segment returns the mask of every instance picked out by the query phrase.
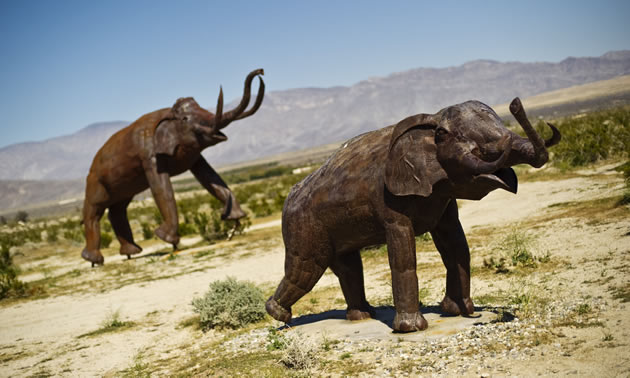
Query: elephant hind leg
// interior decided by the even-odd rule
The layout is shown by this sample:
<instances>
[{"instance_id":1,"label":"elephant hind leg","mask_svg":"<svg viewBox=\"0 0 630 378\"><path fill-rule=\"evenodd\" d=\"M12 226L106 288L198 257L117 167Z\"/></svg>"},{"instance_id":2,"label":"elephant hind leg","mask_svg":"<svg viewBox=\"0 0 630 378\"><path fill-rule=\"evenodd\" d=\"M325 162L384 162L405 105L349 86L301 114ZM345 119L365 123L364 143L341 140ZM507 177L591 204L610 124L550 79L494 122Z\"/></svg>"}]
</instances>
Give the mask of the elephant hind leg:
<instances>
[{"instance_id":1,"label":"elephant hind leg","mask_svg":"<svg viewBox=\"0 0 630 378\"><path fill-rule=\"evenodd\" d=\"M86 187L86 194L83 209L83 220L85 233L86 245L81 254L82 258L94 264L101 265L105 262L100 250L100 220L104 213L106 207L104 205L109 197L107 191L99 181L91 176L88 176Z\"/></svg>"},{"instance_id":2,"label":"elephant hind leg","mask_svg":"<svg viewBox=\"0 0 630 378\"><path fill-rule=\"evenodd\" d=\"M285 274L280 283L273 296L269 298L266 304L266 310L275 319L286 323L290 322L292 315L290 307L311 290L320 279L327 267L316 260L313 256L297 255L292 253L287 249L285 264Z\"/></svg>"},{"instance_id":3,"label":"elephant hind leg","mask_svg":"<svg viewBox=\"0 0 630 378\"><path fill-rule=\"evenodd\" d=\"M366 299L365 292L363 270L360 253L358 250L347 253L336 255L331 266L332 270L338 278L341 286L344 297L348 305L346 316L348 320L361 320L371 318L374 314L374 310L369 304Z\"/></svg>"},{"instance_id":4,"label":"elephant hind leg","mask_svg":"<svg viewBox=\"0 0 630 378\"><path fill-rule=\"evenodd\" d=\"M118 240L120 244L119 254L128 256L140 253L143 249L136 244L133 238L133 234L127 217L127 208L132 198L124 200L113 205L109 208L108 217Z\"/></svg>"}]
</instances>

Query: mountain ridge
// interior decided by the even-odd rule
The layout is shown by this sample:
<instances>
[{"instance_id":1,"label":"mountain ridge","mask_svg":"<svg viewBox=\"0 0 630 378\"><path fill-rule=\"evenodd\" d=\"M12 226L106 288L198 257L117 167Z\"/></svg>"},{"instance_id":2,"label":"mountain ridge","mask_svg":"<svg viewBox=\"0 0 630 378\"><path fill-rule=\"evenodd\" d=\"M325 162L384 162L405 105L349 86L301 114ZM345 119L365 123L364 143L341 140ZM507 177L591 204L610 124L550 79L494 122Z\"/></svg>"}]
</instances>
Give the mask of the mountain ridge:
<instances>
[{"instance_id":1,"label":"mountain ridge","mask_svg":"<svg viewBox=\"0 0 630 378\"><path fill-rule=\"evenodd\" d=\"M568 57L557 63L545 62L502 62L485 59L472 60L461 65L442 68L414 68L380 77L371 77L350 86L336 86L324 88L298 88L268 92L260 109L254 116L234 123L224 130L230 140L205 150L204 155L214 166L255 159L270 155L307 148L347 139L361 133L383 127L409 115L423 112L432 114L445 106L474 98L488 104L502 104L517 96L523 98L568 87L630 74L630 50L610 51L599 57ZM74 133L37 142L26 142L0 148L0 180L56 180L77 179L85 177L95 153L112 134L130 123L124 121L95 122ZM233 108L238 99L225 107Z\"/></svg>"}]
</instances>

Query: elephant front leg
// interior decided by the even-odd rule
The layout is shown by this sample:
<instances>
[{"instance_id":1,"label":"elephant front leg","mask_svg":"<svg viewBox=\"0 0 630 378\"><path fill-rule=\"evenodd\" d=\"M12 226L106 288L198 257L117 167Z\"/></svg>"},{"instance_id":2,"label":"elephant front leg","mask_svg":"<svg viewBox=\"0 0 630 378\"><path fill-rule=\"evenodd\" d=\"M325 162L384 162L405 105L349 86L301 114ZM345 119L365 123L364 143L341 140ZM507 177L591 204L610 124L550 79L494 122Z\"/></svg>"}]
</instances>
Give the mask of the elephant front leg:
<instances>
[{"instance_id":1,"label":"elephant front leg","mask_svg":"<svg viewBox=\"0 0 630 378\"><path fill-rule=\"evenodd\" d=\"M446 293L443 300L440 304L440 308L445 312L454 315L466 315L474 313L474 305L470 295L470 253L464 232L458 217L457 201L452 200L449 204L437 225L431 232L432 237L437 248L441 256L447 271L446 288Z\"/></svg>"},{"instance_id":2,"label":"elephant front leg","mask_svg":"<svg viewBox=\"0 0 630 378\"><path fill-rule=\"evenodd\" d=\"M143 162L148 183L157 206L162 216L163 220L162 224L155 230L155 235L161 239L171 244L176 249L179 242L178 227L178 214L173 189L168 172L158 172L156 158L153 157Z\"/></svg>"},{"instance_id":3,"label":"elephant front leg","mask_svg":"<svg viewBox=\"0 0 630 378\"><path fill-rule=\"evenodd\" d=\"M245 212L241 208L233 193L218 174L207 162L203 157L200 157L190 169L196 178L207 191L221 201L224 205L221 217L223 219L237 220L246 216Z\"/></svg>"},{"instance_id":4,"label":"elephant front leg","mask_svg":"<svg viewBox=\"0 0 630 378\"><path fill-rule=\"evenodd\" d=\"M418 289L418 281L416 273L415 239L413 229L410 221L402 223L395 223L386 225L386 237L387 241L389 262L391 270L393 295L396 313L393 324L393 328L395 332L410 332L427 329L428 324L419 310Z\"/></svg>"}]
</instances>

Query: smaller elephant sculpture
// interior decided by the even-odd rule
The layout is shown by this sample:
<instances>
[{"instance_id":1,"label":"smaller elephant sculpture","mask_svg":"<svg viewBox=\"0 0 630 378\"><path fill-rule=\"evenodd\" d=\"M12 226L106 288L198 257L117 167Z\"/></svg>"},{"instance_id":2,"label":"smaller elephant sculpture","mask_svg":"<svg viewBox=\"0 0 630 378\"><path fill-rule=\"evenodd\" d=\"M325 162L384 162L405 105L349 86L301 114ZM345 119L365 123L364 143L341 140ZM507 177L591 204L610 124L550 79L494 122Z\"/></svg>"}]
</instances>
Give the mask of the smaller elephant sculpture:
<instances>
[{"instance_id":1,"label":"smaller elephant sculpture","mask_svg":"<svg viewBox=\"0 0 630 378\"><path fill-rule=\"evenodd\" d=\"M507 129L494 111L482 102L470 101L445 108L435 114L417 114L401 120L398 124L357 136L346 143L329 158L325 164L292 188L285 202L282 217L282 232L285 245L285 273L275 292L266 302L266 310L275 319L288 323L292 319L291 306L313 288L328 266L338 278L347 306L346 319L357 320L373 317L373 309L366 299L360 250L367 246L386 243L391 274L395 314L393 328L397 333L424 330L428 325L419 308L416 266L415 237L429 231L446 268L446 293L440 304L441 310L451 315L470 314L475 310L470 295L470 255L466 238L458 217L457 199L479 200L495 189L503 189L513 193L517 192L517 178L511 166L524 163L540 168L548 159L547 148L560 142L560 132L550 124L553 135L547 142L539 136L528 121L520 101L517 97L509 108L527 134L526 139Z\"/></svg>"},{"instance_id":2,"label":"smaller elephant sculpture","mask_svg":"<svg viewBox=\"0 0 630 378\"><path fill-rule=\"evenodd\" d=\"M190 170L205 189L223 203L222 219L237 220L245 216L234 195L222 179L200 153L206 148L228 139L221 130L233 121L250 116L258 110L262 103L265 87L261 76L265 73L261 68L251 72L245 79L244 94L239 104L231 111L223 113L223 92L221 88L215 114L204 109L191 97L178 99L172 107L158 110L144 115L127 127L114 134L101 148L95 156L86 180L86 189L83 210L86 244L80 256L94 265L105 263L100 250L100 220L106 209L114 232L120 244L120 254L130 256L141 252L142 248L135 243L127 216L127 208L134 195L149 187L164 222L155 231L156 236L176 247L179 242L177 209L170 177ZM251 84L254 77L259 77L259 89L254 105L246 112L250 99Z\"/></svg>"}]
</instances>

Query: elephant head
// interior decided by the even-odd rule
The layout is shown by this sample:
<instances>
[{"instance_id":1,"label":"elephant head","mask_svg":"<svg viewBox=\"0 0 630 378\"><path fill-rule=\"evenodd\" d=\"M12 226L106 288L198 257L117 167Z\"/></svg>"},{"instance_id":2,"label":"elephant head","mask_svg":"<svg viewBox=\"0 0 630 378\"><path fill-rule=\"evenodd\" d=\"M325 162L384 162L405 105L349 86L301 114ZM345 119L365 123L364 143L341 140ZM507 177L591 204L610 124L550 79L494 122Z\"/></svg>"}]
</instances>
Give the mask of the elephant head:
<instances>
[{"instance_id":1,"label":"elephant head","mask_svg":"<svg viewBox=\"0 0 630 378\"><path fill-rule=\"evenodd\" d=\"M546 142L539 136L528 121L520 100L515 97L510 106L511 112L525 131L527 138L523 138L506 128L500 118L489 106L477 101L470 101L445 108L435 114L420 114L408 117L397 124L392 132L384 181L388 190L394 195L416 195L427 197L433 192L434 185L444 183L450 187L450 191L457 198L479 200L491 191L499 188L515 193L517 189L517 178L511 166L526 163L538 168L547 162L548 156L546 148L559 143L560 133L553 125L548 124L554 135Z\"/></svg>"},{"instance_id":2,"label":"elephant head","mask_svg":"<svg viewBox=\"0 0 630 378\"><path fill-rule=\"evenodd\" d=\"M202 149L227 140L227 136L220 131L233 121L245 118L255 113L261 105L264 96L265 86L261 76L265 72L261 69L251 71L245 80L244 94L238 106L230 111L223 113L223 93L221 87L217 103L216 113L214 114L201 107L192 97L178 99L164 118L157 124L154 137L155 153L160 154L173 155L178 145L198 145ZM259 77L259 88L256 100L252 108L245 112L250 100L251 83L255 76Z\"/></svg>"}]
</instances>

